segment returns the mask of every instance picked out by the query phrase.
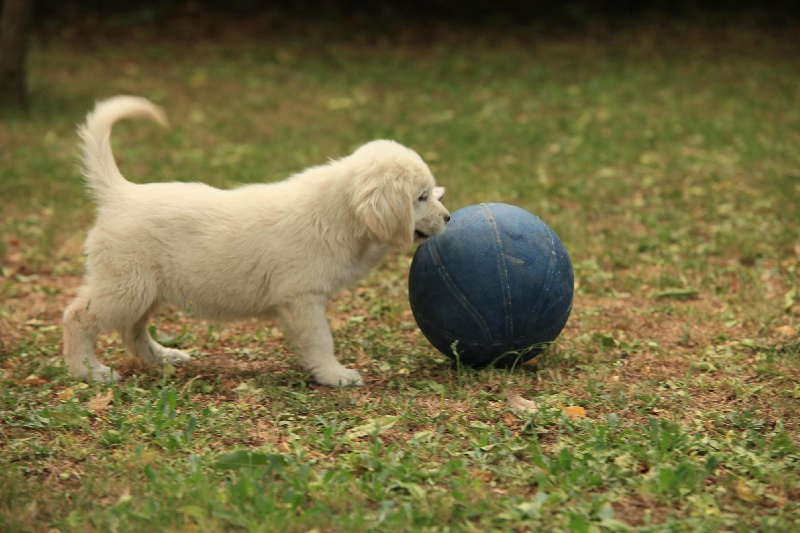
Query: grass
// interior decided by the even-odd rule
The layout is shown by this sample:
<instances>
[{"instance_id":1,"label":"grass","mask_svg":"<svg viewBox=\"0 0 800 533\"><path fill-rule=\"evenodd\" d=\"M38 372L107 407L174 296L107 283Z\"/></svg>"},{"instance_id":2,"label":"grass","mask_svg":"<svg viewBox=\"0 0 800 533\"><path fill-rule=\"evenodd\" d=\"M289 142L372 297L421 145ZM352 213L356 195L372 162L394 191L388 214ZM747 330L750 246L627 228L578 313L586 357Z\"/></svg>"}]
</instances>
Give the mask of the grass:
<instances>
[{"instance_id":1,"label":"grass","mask_svg":"<svg viewBox=\"0 0 800 533\"><path fill-rule=\"evenodd\" d=\"M8 115L0 125L0 299L0 529L34 531L427 531L792 531L800 527L800 361L798 274L800 263L800 70L792 31L670 24L564 36L447 32L382 39L311 32L306 37L258 32L258 21L237 30L219 24L215 39L195 39L177 22L160 33L144 22L81 40L67 29L38 35L29 58L33 106L28 115ZM137 369L123 356L117 335L101 336L98 349L127 379L115 385L81 384L69 379L60 357L59 313L81 283L81 241L93 218L76 163L74 130L95 99L123 92L144 95L166 105L173 127L163 131L143 122L119 124L113 140L122 171L133 181L200 181L219 186L281 178L378 137L393 138L419 151L447 191L451 211L478 202L502 201L530 209L554 228L569 249L575 269L576 295L572 317L558 343L534 363L512 371L455 368L419 335L408 307L405 280L413 251L395 253L361 284L334 298L329 313L340 358L362 370L367 387L334 391L311 383L273 325L252 320L222 325L188 321L181 310L164 309L152 334L190 351L196 360L184 368Z\"/></svg>"}]
</instances>

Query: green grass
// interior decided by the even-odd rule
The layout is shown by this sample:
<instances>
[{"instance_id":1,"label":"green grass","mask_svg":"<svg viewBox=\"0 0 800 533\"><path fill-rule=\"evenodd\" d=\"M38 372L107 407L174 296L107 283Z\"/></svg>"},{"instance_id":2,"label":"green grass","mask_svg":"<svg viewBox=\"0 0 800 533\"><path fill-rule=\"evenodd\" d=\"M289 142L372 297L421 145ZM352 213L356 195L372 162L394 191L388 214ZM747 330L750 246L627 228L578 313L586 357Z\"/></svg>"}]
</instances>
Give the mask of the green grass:
<instances>
[{"instance_id":1,"label":"green grass","mask_svg":"<svg viewBox=\"0 0 800 533\"><path fill-rule=\"evenodd\" d=\"M597 34L550 37L480 30L480 35L444 31L377 41L311 32L308 37L224 30L215 41L161 33L146 25L119 28L128 38L104 35L81 41L67 31L34 40L30 60L32 108L27 115L6 114L0 127L0 530L122 531L792 531L800 528L800 366L798 271L800 260L800 74L796 32L669 24ZM554 228L571 253L577 286L573 316L559 341L533 365L511 371L457 369L420 336L408 308L405 282L412 251L394 254L362 284L339 295L328 309L340 358L361 370L368 384L362 389L335 390L314 386L270 323L205 324L186 320L181 310L163 310L152 333L191 352L197 360L186 368L135 369L124 359L117 335L101 337L97 350L128 377L118 385L80 384L69 378L60 357L59 314L80 283L80 243L94 216L77 168L75 126L98 99L118 93L142 94L165 106L173 126L167 131L142 122L121 123L114 131L115 151L124 174L133 181L200 181L222 187L284 177L377 138L392 138L419 151L447 191L451 211L478 202L502 201L530 209Z\"/></svg>"}]
</instances>

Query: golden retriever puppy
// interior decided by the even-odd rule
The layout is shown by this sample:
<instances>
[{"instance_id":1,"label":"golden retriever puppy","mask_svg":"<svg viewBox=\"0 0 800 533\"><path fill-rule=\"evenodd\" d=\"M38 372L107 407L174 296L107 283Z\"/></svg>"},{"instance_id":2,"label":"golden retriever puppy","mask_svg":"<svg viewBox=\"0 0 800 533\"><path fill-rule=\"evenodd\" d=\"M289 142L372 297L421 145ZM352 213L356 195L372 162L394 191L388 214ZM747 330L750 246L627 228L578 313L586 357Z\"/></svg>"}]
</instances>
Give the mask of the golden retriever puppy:
<instances>
[{"instance_id":1,"label":"golden retriever puppy","mask_svg":"<svg viewBox=\"0 0 800 533\"><path fill-rule=\"evenodd\" d=\"M362 385L361 374L338 363L325 313L329 296L364 276L391 247L404 248L444 230L450 215L440 201L445 189L436 187L432 173L417 153L393 141L377 140L364 145L347 157L308 169L279 183L246 185L226 191L198 183L161 183L135 184L124 179L115 163L110 144L111 126L120 119L142 116L166 125L164 111L142 97L118 96L99 103L80 128L86 181L97 206L97 219L84 244L87 256L85 282L63 316L64 356L73 377L106 381L119 380L119 376L95 357L94 340L99 331L119 330L128 352L145 362L178 364L191 358L184 352L159 345L148 333L148 319L161 304L172 304L198 317L225 320L254 316L274 318L317 383L333 386Z\"/></svg>"}]
</instances>

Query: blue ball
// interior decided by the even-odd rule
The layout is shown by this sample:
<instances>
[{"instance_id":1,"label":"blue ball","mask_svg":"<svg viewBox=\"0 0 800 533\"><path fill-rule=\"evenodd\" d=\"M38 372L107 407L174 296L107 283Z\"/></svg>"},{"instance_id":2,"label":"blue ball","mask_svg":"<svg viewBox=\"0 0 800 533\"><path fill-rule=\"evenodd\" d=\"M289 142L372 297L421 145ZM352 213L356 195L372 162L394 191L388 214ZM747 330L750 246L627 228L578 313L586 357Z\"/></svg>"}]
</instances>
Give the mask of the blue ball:
<instances>
[{"instance_id":1,"label":"blue ball","mask_svg":"<svg viewBox=\"0 0 800 533\"><path fill-rule=\"evenodd\" d=\"M541 219L521 208L501 203L490 203L470 206L454 212L445 231L421 244L414 255L409 274L409 297L411 309L419 328L432 345L444 354L465 364L479 367L488 365L505 366L530 360L556 339L566 324L572 308L574 280L570 258L561 240Z\"/></svg>"}]
</instances>

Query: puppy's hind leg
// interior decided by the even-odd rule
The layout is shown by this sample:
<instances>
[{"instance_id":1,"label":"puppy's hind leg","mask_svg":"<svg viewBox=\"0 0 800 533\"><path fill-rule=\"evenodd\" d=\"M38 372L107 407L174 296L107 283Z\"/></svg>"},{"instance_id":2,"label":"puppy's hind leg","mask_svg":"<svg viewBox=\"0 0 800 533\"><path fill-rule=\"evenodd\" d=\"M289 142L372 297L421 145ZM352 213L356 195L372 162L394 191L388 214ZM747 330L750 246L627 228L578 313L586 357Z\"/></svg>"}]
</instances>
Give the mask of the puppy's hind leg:
<instances>
[{"instance_id":1,"label":"puppy's hind leg","mask_svg":"<svg viewBox=\"0 0 800 533\"><path fill-rule=\"evenodd\" d=\"M163 346L154 340L151 336L148 330L148 321L153 308L152 308L132 325L121 328L120 332L128 352L132 355L147 363L152 364L161 365L166 363L176 365L190 360L192 358L183 351Z\"/></svg>"},{"instance_id":2,"label":"puppy's hind leg","mask_svg":"<svg viewBox=\"0 0 800 533\"><path fill-rule=\"evenodd\" d=\"M90 290L83 288L81 294L66 309L63 316L63 330L64 350L63 354L71 375L74 377L89 381L93 380L105 382L118 381L121 377L107 366L100 363L97 358L94 349L94 341L97 334L104 329L100 321L98 301L91 298L88 294Z\"/></svg>"},{"instance_id":3,"label":"puppy's hind leg","mask_svg":"<svg viewBox=\"0 0 800 533\"><path fill-rule=\"evenodd\" d=\"M325 314L326 299L321 296L311 298L300 298L290 303L281 306L278 312L281 328L297 352L302 362L311 373L318 383L331 386L363 385L363 381L358 371L346 368L338 362L334 354L333 340Z\"/></svg>"}]
</instances>

